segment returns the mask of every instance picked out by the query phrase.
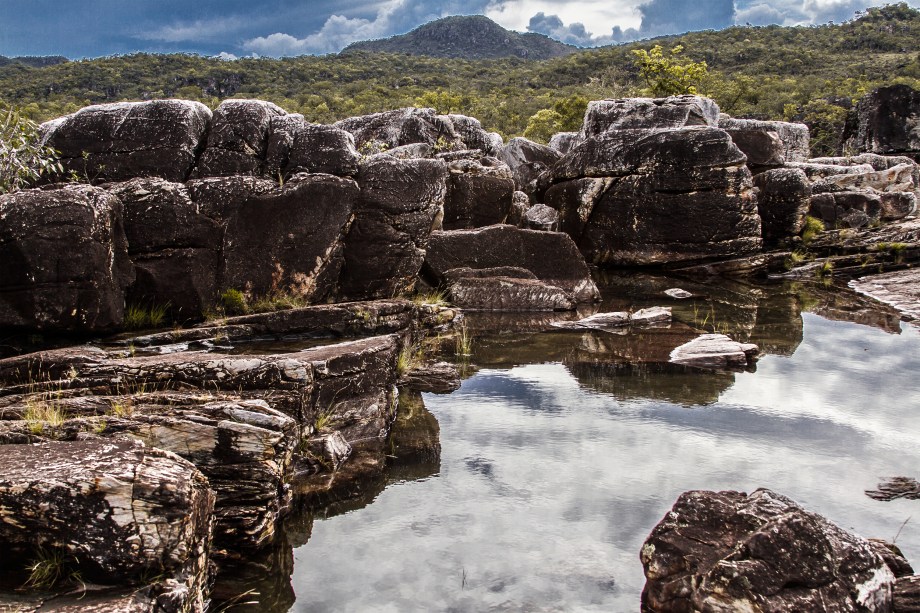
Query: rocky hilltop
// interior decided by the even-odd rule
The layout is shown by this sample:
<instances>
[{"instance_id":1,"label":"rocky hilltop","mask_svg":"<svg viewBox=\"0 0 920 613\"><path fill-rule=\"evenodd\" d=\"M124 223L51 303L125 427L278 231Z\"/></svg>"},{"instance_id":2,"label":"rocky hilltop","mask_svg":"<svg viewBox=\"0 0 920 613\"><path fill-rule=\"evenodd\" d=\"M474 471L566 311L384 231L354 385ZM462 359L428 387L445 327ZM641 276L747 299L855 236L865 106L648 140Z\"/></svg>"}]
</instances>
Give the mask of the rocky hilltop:
<instances>
[{"instance_id":1,"label":"rocky hilltop","mask_svg":"<svg viewBox=\"0 0 920 613\"><path fill-rule=\"evenodd\" d=\"M446 58L458 58L474 60L513 57L540 60L564 56L577 51L577 47L565 44L538 33L520 33L507 30L484 15L446 17L423 25L406 34L378 40L356 42L346 47L341 53L345 54L356 51L396 53Z\"/></svg>"}]
</instances>

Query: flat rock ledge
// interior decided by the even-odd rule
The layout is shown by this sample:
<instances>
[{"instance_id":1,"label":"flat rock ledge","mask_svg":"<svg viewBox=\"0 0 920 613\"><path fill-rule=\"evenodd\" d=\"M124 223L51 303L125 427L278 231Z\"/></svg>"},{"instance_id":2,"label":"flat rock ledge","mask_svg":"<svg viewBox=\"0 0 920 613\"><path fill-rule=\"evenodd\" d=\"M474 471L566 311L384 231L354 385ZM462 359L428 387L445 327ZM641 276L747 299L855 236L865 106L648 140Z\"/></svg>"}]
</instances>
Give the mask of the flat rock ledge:
<instances>
[{"instance_id":1,"label":"flat rock ledge","mask_svg":"<svg viewBox=\"0 0 920 613\"><path fill-rule=\"evenodd\" d=\"M864 277L849 282L849 286L857 292L869 296L892 306L900 312L904 318L913 321L920 320L920 269L908 269Z\"/></svg>"},{"instance_id":2,"label":"flat rock ledge","mask_svg":"<svg viewBox=\"0 0 920 613\"><path fill-rule=\"evenodd\" d=\"M812 611L837 612L886 612L906 610L894 608L896 577L881 555L877 544L847 532L821 516L804 509L788 498L765 489L759 489L749 495L738 492L689 491L683 494L646 540L640 555L647 581L642 596L642 610L648 612L687 612L770 611L775 613ZM906 583L902 598L910 598Z\"/></svg>"}]
</instances>

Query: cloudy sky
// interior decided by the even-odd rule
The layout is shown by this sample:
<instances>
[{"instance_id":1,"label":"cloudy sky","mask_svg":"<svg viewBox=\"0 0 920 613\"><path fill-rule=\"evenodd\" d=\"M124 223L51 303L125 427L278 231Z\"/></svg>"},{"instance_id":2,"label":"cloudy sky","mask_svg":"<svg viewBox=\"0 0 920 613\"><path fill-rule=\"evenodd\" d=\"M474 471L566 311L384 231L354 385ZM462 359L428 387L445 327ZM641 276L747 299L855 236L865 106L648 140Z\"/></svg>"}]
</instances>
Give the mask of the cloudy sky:
<instances>
[{"instance_id":1,"label":"cloudy sky","mask_svg":"<svg viewBox=\"0 0 920 613\"><path fill-rule=\"evenodd\" d=\"M0 0L0 55L62 55L74 58L136 52L189 52L230 57L256 54L268 56L333 53L353 41L385 37L406 32L430 20L456 14L485 14L508 29L543 33L579 46L593 46L660 35L739 24L816 24L853 18L855 11L883 2L867 0L397 0L127 0ZM911 0L911 6L920 6L920 0Z\"/></svg>"}]
</instances>

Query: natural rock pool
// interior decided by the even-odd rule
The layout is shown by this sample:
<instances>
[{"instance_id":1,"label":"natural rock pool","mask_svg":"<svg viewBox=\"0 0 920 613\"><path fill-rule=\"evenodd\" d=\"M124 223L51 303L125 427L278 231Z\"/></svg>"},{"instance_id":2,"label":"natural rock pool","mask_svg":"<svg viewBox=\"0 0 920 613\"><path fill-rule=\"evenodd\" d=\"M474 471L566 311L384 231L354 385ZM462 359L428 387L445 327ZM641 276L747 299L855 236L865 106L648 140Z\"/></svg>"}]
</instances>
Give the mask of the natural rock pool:
<instances>
[{"instance_id":1,"label":"natural rock pool","mask_svg":"<svg viewBox=\"0 0 920 613\"><path fill-rule=\"evenodd\" d=\"M909 561L920 559L915 501L875 502L863 493L887 476L915 476L920 460L915 434L920 430L920 328L899 322L894 311L841 289L807 284L697 284L681 280L633 274L602 279L603 311L666 304L675 309L672 326L625 334L552 330L552 317L467 315L475 339L469 374L458 391L447 395L402 393L398 422L391 437L392 463L385 478L366 484L360 498L334 504L319 514L294 511L286 522L286 539L263 560L254 560L242 581L224 585L224 593L253 590L242 599L259 600L254 610L331 611L637 611L644 578L638 554L647 535L682 492L691 489L775 489L859 535L895 540ZM705 372L665 364L668 351L696 334L692 329L725 331L735 339L759 343L762 353L754 372ZM695 297L682 301L670 299L661 292L672 286L689 290Z\"/></svg>"}]
</instances>

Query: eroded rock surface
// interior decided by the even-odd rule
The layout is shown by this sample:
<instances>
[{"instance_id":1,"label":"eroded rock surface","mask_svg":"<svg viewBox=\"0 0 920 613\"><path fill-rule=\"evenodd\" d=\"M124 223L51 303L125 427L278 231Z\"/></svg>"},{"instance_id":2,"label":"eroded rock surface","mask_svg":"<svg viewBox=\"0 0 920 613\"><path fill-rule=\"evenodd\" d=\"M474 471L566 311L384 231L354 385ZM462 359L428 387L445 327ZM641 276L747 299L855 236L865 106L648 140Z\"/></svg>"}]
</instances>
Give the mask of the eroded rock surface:
<instances>
[{"instance_id":1,"label":"eroded rock surface","mask_svg":"<svg viewBox=\"0 0 920 613\"><path fill-rule=\"evenodd\" d=\"M39 330L74 331L96 331L121 326L124 313L125 288L133 281L134 273L128 255L124 229L122 203L115 197L101 189L84 185L69 185L61 188L42 190L27 190L0 196L0 327L27 327Z\"/></svg>"},{"instance_id":2,"label":"eroded rock surface","mask_svg":"<svg viewBox=\"0 0 920 613\"><path fill-rule=\"evenodd\" d=\"M876 612L892 610L892 591L896 578L869 542L847 532L816 514L803 510L793 500L761 488L753 493L689 491L681 495L671 510L653 530L642 548L641 558L647 579L641 604L644 611L781 611Z\"/></svg>"}]
</instances>

